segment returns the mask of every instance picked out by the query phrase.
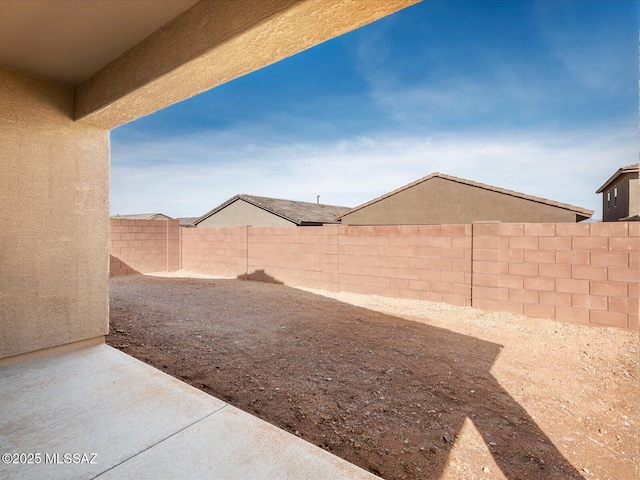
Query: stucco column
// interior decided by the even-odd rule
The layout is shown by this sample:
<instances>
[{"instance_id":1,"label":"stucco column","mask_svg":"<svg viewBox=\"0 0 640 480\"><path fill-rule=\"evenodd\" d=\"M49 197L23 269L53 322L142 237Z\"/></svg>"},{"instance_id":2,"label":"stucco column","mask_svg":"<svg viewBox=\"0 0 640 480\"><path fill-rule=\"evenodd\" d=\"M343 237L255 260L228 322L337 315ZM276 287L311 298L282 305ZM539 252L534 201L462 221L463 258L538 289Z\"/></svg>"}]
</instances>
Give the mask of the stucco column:
<instances>
[{"instance_id":1,"label":"stucco column","mask_svg":"<svg viewBox=\"0 0 640 480\"><path fill-rule=\"evenodd\" d=\"M2 225L0 229L0 359L16 355L106 335L108 328L108 219L109 197L109 130L73 121L73 87L58 84L0 67L0 210L2 214Z\"/></svg>"}]
</instances>

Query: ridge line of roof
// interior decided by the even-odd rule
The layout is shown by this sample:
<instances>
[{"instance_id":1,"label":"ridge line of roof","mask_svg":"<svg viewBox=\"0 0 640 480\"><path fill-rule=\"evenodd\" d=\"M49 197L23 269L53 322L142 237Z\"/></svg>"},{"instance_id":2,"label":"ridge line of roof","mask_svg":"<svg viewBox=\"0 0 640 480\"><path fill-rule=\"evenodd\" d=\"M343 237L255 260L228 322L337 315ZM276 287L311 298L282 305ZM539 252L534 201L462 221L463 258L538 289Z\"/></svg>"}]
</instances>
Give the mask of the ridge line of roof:
<instances>
[{"instance_id":1,"label":"ridge line of roof","mask_svg":"<svg viewBox=\"0 0 640 480\"><path fill-rule=\"evenodd\" d=\"M241 195L237 194L224 202L221 204L215 207L201 216L197 218L198 219L192 223L195 225L208 218L219 210L223 208L234 201L238 199Z\"/></svg>"},{"instance_id":2,"label":"ridge line of roof","mask_svg":"<svg viewBox=\"0 0 640 480\"><path fill-rule=\"evenodd\" d=\"M320 203L309 202L297 200L284 199L272 197L268 197L253 195L244 194L240 194L241 196L261 199L281 201L299 204L302 204L314 206L320 206L336 208L350 208L344 206L332 205Z\"/></svg>"},{"instance_id":3,"label":"ridge line of roof","mask_svg":"<svg viewBox=\"0 0 640 480\"><path fill-rule=\"evenodd\" d=\"M285 214L281 212L274 211L274 210L264 205L262 205L255 201L254 198L270 198L268 197L263 197L253 196L245 194L240 194L239 197L240 198L255 206L275 215L290 221L299 226L302 222L300 220L294 219ZM283 199L273 199L276 200L285 200Z\"/></svg>"},{"instance_id":4,"label":"ridge line of roof","mask_svg":"<svg viewBox=\"0 0 640 480\"><path fill-rule=\"evenodd\" d=\"M237 200L242 200L254 206L279 217L289 221L299 226L308 221L303 218L294 218L285 212L279 211L270 206L260 202L260 200L285 202L296 205L305 206L314 206L318 205L322 207L339 208L350 209L347 207L324 204L319 204L295 200L282 199L245 194L237 194L232 197L203 215L199 217L194 222L195 226Z\"/></svg>"},{"instance_id":5,"label":"ridge line of roof","mask_svg":"<svg viewBox=\"0 0 640 480\"><path fill-rule=\"evenodd\" d=\"M619 168L596 192L597 194L602 193L603 190L612 182L619 176L625 173L633 173L639 171L640 163L635 163Z\"/></svg>"},{"instance_id":6,"label":"ridge line of roof","mask_svg":"<svg viewBox=\"0 0 640 480\"><path fill-rule=\"evenodd\" d=\"M110 218L117 219L117 218L128 219L125 217L145 217L160 216L165 217L168 219L176 219L174 218L162 213L143 213L141 214L122 214L110 215Z\"/></svg>"},{"instance_id":7,"label":"ridge line of roof","mask_svg":"<svg viewBox=\"0 0 640 480\"><path fill-rule=\"evenodd\" d=\"M593 215L594 211L586 208L580 207L566 203L548 199L500 187L497 187L482 183L464 179L457 177L441 174L441 177L478 187L493 191L510 195L515 197L522 198L536 202L567 209L575 212Z\"/></svg>"},{"instance_id":8,"label":"ridge line of roof","mask_svg":"<svg viewBox=\"0 0 640 480\"><path fill-rule=\"evenodd\" d=\"M334 218L337 220L343 217L348 214L350 214L363 208L369 206L403 191L425 181L430 179L441 175L438 171L428 175L396 189L392 191L377 197L371 200L353 208L352 209L337 216Z\"/></svg>"},{"instance_id":9,"label":"ridge line of roof","mask_svg":"<svg viewBox=\"0 0 640 480\"><path fill-rule=\"evenodd\" d=\"M435 172L396 189L388 193L373 199L335 217L338 220L349 214L376 203L433 178L441 178L459 183L466 184L471 186L504 194L531 201L569 210L584 215L592 216L594 211L580 207L515 191L453 176L437 172Z\"/></svg>"},{"instance_id":10,"label":"ridge line of roof","mask_svg":"<svg viewBox=\"0 0 640 480\"><path fill-rule=\"evenodd\" d=\"M307 221L304 217L304 215L299 218L294 218L284 212L276 210L274 207L269 207L268 205L260 204L260 200L283 202L293 205L305 207L328 207L332 209L338 208L347 210L350 208L348 207L315 203L295 200L281 199L270 197L265 197L245 194L241 194L241 198L257 207L293 222L297 225L300 226L306 223L321 224L330 222Z\"/></svg>"},{"instance_id":11,"label":"ridge line of roof","mask_svg":"<svg viewBox=\"0 0 640 480\"><path fill-rule=\"evenodd\" d=\"M297 221L288 217L278 212L275 212L270 209L263 206L252 200L250 195L242 194L237 194L232 197L216 207L197 219L193 224L196 225L210 217L214 214L231 204L238 200L242 200L247 202L254 206L291 222L298 225Z\"/></svg>"}]
</instances>

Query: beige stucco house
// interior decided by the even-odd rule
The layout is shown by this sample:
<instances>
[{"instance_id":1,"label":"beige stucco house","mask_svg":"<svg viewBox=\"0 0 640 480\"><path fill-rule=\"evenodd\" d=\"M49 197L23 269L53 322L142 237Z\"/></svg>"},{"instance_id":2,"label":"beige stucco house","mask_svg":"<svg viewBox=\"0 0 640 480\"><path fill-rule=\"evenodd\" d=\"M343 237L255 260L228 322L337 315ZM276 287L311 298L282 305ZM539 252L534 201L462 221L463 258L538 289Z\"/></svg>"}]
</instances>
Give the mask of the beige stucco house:
<instances>
[{"instance_id":1,"label":"beige stucco house","mask_svg":"<svg viewBox=\"0 0 640 480\"><path fill-rule=\"evenodd\" d=\"M590 218L594 211L579 207L525 194L476 182L440 173L434 173L352 209L335 218L346 225L426 224L467 224L479 221L498 221L508 223L535 222L577 222Z\"/></svg>"},{"instance_id":2,"label":"beige stucco house","mask_svg":"<svg viewBox=\"0 0 640 480\"><path fill-rule=\"evenodd\" d=\"M298 226L315 226L336 223L335 217L349 210L349 207L345 207L257 196L238 194L205 214L192 223L197 227L224 227L249 226L259 227Z\"/></svg>"},{"instance_id":3,"label":"beige stucco house","mask_svg":"<svg viewBox=\"0 0 640 480\"><path fill-rule=\"evenodd\" d=\"M622 221L640 221L640 193L639 164L637 163L620 168L595 192L602 195L603 222Z\"/></svg>"}]
</instances>

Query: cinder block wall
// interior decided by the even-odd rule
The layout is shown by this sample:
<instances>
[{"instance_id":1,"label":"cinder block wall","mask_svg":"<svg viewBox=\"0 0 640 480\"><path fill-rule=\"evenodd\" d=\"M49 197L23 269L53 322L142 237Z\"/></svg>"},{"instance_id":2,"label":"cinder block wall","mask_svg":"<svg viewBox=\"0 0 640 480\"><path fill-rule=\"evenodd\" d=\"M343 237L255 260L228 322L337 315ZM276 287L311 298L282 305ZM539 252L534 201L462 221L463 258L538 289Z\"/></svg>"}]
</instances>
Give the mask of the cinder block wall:
<instances>
[{"instance_id":1,"label":"cinder block wall","mask_svg":"<svg viewBox=\"0 0 640 480\"><path fill-rule=\"evenodd\" d=\"M182 268L192 272L224 276L234 278L245 274L247 270L247 227L235 227L233 228L182 228L181 244L182 252Z\"/></svg>"},{"instance_id":2,"label":"cinder block wall","mask_svg":"<svg viewBox=\"0 0 640 480\"><path fill-rule=\"evenodd\" d=\"M396 226L359 226L339 227L339 290L349 292L435 301L464 306L470 305L471 257L471 225L434 225L420 226L400 225Z\"/></svg>"},{"instance_id":3,"label":"cinder block wall","mask_svg":"<svg viewBox=\"0 0 640 480\"><path fill-rule=\"evenodd\" d=\"M180 269L180 229L178 220L140 220L112 219L110 221L110 234L109 238L110 252L110 276L117 276L165 271L174 271Z\"/></svg>"},{"instance_id":4,"label":"cinder block wall","mask_svg":"<svg viewBox=\"0 0 640 480\"><path fill-rule=\"evenodd\" d=\"M248 265L246 278L254 280L275 282L298 286L336 291L339 284L338 255L338 226L301 228L283 227L248 228Z\"/></svg>"},{"instance_id":5,"label":"cinder block wall","mask_svg":"<svg viewBox=\"0 0 640 480\"><path fill-rule=\"evenodd\" d=\"M435 301L496 311L502 311L589 325L605 325L631 329L638 329L638 301L640 281L640 223L544 224L505 224L488 222L469 225L389 226L254 227L181 229L182 268L196 272L320 289ZM125 251L138 255L136 237L127 237L127 243L116 244L116 238L112 236L112 246L120 245L119 258L126 263ZM160 249L157 253L149 252L148 261L162 271L166 269L164 251ZM123 242L124 227L121 222L119 241ZM154 264L153 255L162 257ZM136 268L131 260L128 267Z\"/></svg>"},{"instance_id":6,"label":"cinder block wall","mask_svg":"<svg viewBox=\"0 0 640 480\"><path fill-rule=\"evenodd\" d=\"M319 227L270 227L250 228L246 227L211 229L182 229L182 265L184 269L204 273L320 289L447 302L458 305L470 305L471 257L471 225L346 227L335 225Z\"/></svg>"},{"instance_id":7,"label":"cinder block wall","mask_svg":"<svg viewBox=\"0 0 640 480\"><path fill-rule=\"evenodd\" d=\"M517 224L477 223L473 225L473 258L472 303L474 307L497 311L504 311L583 324L608 325L633 329L638 329L638 295L640 279L640 223L618 223L554 224Z\"/></svg>"}]
</instances>

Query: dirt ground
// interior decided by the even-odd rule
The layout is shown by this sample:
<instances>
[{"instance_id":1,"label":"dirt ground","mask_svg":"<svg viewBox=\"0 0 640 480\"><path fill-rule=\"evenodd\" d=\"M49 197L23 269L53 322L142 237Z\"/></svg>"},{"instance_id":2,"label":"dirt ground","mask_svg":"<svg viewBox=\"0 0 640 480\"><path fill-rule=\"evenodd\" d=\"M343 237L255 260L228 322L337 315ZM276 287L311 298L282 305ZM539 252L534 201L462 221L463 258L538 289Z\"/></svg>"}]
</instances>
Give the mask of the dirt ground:
<instances>
[{"instance_id":1,"label":"dirt ground","mask_svg":"<svg viewBox=\"0 0 640 480\"><path fill-rule=\"evenodd\" d=\"M111 332L106 342L190 384L309 441L385 479L636 479L638 456L638 334L605 328L592 328L433 303L350 294L303 291L282 285L234 280L137 276L111 278Z\"/></svg>"}]
</instances>

